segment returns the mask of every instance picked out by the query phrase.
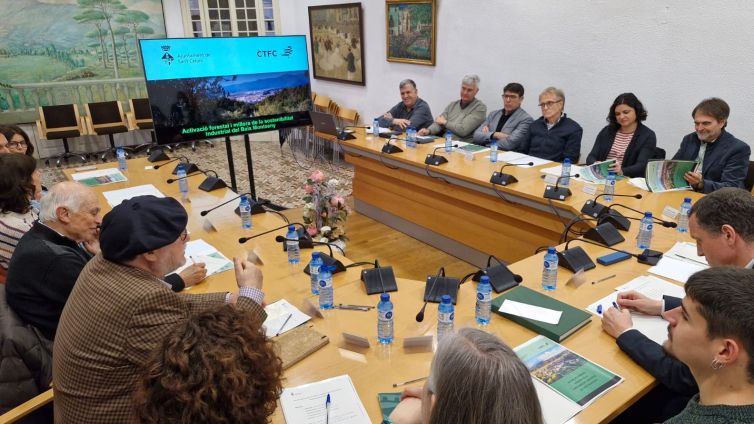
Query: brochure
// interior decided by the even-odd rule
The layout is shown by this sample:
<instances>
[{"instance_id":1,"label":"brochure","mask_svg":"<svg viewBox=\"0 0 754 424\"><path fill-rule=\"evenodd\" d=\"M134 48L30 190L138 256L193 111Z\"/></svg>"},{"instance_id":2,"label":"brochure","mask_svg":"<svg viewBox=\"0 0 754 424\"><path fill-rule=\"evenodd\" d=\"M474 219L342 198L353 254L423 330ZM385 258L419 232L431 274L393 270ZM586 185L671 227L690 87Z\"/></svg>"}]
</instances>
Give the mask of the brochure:
<instances>
[{"instance_id":1,"label":"brochure","mask_svg":"<svg viewBox=\"0 0 754 424\"><path fill-rule=\"evenodd\" d=\"M596 162L588 166L582 166L580 172L580 177L590 183L605 184L608 176L610 166L617 161L614 159L610 159L602 162ZM616 175L616 181L627 178L620 175Z\"/></svg>"},{"instance_id":2,"label":"brochure","mask_svg":"<svg viewBox=\"0 0 754 424\"><path fill-rule=\"evenodd\" d=\"M698 164L698 161L664 160L649 161L647 165L645 176L647 186L650 192L660 192L682 190L690 190L691 188L683 176L688 172L694 172Z\"/></svg>"},{"instance_id":3,"label":"brochure","mask_svg":"<svg viewBox=\"0 0 754 424\"><path fill-rule=\"evenodd\" d=\"M101 169L85 172L76 173L72 174L72 179L76 181L91 187L102 185L127 181L127 178L116 168L108 168L104 169Z\"/></svg>"}]
</instances>

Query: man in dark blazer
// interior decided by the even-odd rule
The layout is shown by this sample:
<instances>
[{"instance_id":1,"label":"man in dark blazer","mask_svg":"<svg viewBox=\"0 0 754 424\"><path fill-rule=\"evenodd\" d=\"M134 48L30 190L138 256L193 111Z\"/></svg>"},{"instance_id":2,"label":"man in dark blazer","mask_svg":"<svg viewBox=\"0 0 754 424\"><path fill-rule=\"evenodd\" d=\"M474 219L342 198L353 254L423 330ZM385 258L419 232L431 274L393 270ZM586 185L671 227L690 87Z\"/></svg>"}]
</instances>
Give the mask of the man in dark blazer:
<instances>
[{"instance_id":1,"label":"man in dark blazer","mask_svg":"<svg viewBox=\"0 0 754 424\"><path fill-rule=\"evenodd\" d=\"M667 411L666 417L652 416L651 421L663 420L680 412L690 397L698 392L698 386L688 367L665 351L663 347L653 341L637 330L632 328L631 311L652 315L663 315L668 311L680 307L682 299L664 295L663 300L651 299L637 292L632 291L618 294L618 304L624 309L609 308L604 314L602 324L604 330L615 338L621 350L656 378L666 390L664 402L671 405ZM720 189L698 200L692 207L689 219L689 234L696 240L698 254L705 257L711 267L727 266L754 269L754 197L747 190L729 187Z\"/></svg>"},{"instance_id":2,"label":"man in dark blazer","mask_svg":"<svg viewBox=\"0 0 754 424\"><path fill-rule=\"evenodd\" d=\"M499 148L503 150L519 151L524 141L528 137L529 127L534 120L521 106L524 99L524 88L521 84L513 82L506 85L503 90L503 108L490 113L485 120L474 132L473 143L488 146L493 138L497 141Z\"/></svg>"},{"instance_id":3,"label":"man in dark blazer","mask_svg":"<svg viewBox=\"0 0 754 424\"><path fill-rule=\"evenodd\" d=\"M744 142L725 131L730 110L726 102L718 98L710 98L704 100L694 108L692 115L695 126L695 132L684 137L678 152L674 155L673 160L700 160L700 167L694 172L687 172L683 178L697 191L705 193L710 193L722 187L744 187L744 181L747 175L750 155L750 147Z\"/></svg>"},{"instance_id":4,"label":"man in dark blazer","mask_svg":"<svg viewBox=\"0 0 754 424\"><path fill-rule=\"evenodd\" d=\"M251 311L257 318L255 325L261 326L267 316L263 308L262 276L260 270L243 259L234 259L239 293L178 294L172 291L163 276L185 263L184 250L189 237L186 228L188 217L182 205L176 199L139 196L119 204L103 218L100 239L101 254L94 257L81 272L61 316L53 350L53 380L55 384L55 423L125 423L133 421L132 392L142 366L152 352L177 323L191 315L222 303L235 303L237 307Z\"/></svg>"}]
</instances>

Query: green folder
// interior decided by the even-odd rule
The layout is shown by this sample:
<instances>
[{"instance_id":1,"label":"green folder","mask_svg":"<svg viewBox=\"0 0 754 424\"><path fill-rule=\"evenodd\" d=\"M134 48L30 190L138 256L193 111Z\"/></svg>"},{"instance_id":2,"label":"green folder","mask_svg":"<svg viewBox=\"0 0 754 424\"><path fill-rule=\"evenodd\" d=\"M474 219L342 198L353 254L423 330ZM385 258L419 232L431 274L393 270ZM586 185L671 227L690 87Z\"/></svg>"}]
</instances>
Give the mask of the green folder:
<instances>
[{"instance_id":1,"label":"green folder","mask_svg":"<svg viewBox=\"0 0 754 424\"><path fill-rule=\"evenodd\" d=\"M381 410L383 417L383 424L392 422L389 419L390 414L391 414L400 401L401 392L396 392L394 393L378 393L378 399Z\"/></svg>"},{"instance_id":2,"label":"green folder","mask_svg":"<svg viewBox=\"0 0 754 424\"><path fill-rule=\"evenodd\" d=\"M526 287L518 286L500 295L492 301L492 310L508 319L515 322L556 342L560 342L591 321L591 314ZM509 299L518 302L559 311L563 311L558 324L554 325L539 321L500 312L499 309L505 299Z\"/></svg>"}]
</instances>

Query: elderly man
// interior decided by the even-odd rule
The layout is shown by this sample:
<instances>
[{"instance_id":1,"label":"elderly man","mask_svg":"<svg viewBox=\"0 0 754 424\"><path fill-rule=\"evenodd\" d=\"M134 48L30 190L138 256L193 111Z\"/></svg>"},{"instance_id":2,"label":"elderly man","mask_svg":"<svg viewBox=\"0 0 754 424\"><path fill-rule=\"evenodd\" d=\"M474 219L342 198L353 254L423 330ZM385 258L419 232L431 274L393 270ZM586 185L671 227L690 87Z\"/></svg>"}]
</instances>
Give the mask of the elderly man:
<instances>
[{"instance_id":1,"label":"elderly man","mask_svg":"<svg viewBox=\"0 0 754 424\"><path fill-rule=\"evenodd\" d=\"M480 80L478 76L471 74L464 77L462 81L460 95L460 100L451 102L429 127L418 131L418 135L425 136L430 134L435 135L440 135L448 131L452 132L455 139L467 142L473 142L473 132L484 120L487 113L487 109L483 102L482 102L475 97L479 90L479 84Z\"/></svg>"},{"instance_id":2,"label":"elderly man","mask_svg":"<svg viewBox=\"0 0 754 424\"><path fill-rule=\"evenodd\" d=\"M10 153L10 150L8 146L8 140L0 131L0 154L6 153Z\"/></svg>"},{"instance_id":3,"label":"elderly man","mask_svg":"<svg viewBox=\"0 0 754 424\"><path fill-rule=\"evenodd\" d=\"M555 87L548 87L543 90L539 97L539 106L542 112L542 116L533 122L529 128L529 137L521 151L530 155L557 162L563 162L567 157L573 163L577 162L580 155L581 141L583 130L581 126L564 113L565 95L563 91Z\"/></svg>"},{"instance_id":4,"label":"elderly man","mask_svg":"<svg viewBox=\"0 0 754 424\"><path fill-rule=\"evenodd\" d=\"M39 219L19 241L9 264L6 283L7 299L9 305L25 323L35 326L50 340L54 338L62 310L82 270L91 258L99 252L99 226L101 222L100 209L96 193L90 188L77 182L63 182L53 186L47 194L42 197ZM206 274L203 264L197 264L177 274L171 274L168 279L176 290L181 290L186 285L191 285L203 279Z\"/></svg>"},{"instance_id":5,"label":"elderly man","mask_svg":"<svg viewBox=\"0 0 754 424\"><path fill-rule=\"evenodd\" d=\"M53 352L53 379L55 383L55 421L62 423L119 423L133 421L132 392L142 367L151 353L176 324L192 315L224 303L235 303L237 307L250 311L256 318L254 325L260 326L266 317L263 307L262 275L260 270L244 259L234 259L236 278L240 293L176 294L163 279L165 274L185 263L185 246L189 239L186 227L188 216L181 204L173 198L157 198L153 196L137 196L118 205L103 218L100 238L101 254L94 257L80 275L62 314Z\"/></svg>"},{"instance_id":6,"label":"elderly man","mask_svg":"<svg viewBox=\"0 0 754 424\"><path fill-rule=\"evenodd\" d=\"M687 172L683 177L694 190L706 193L710 193L722 187L744 187L743 183L747 175L751 149L747 144L725 131L730 110L726 102L718 98L710 98L704 100L695 107L692 113L696 131L684 137L678 152L674 155L673 160L697 160L699 164L694 172Z\"/></svg>"},{"instance_id":7,"label":"elderly man","mask_svg":"<svg viewBox=\"0 0 754 424\"><path fill-rule=\"evenodd\" d=\"M664 300L654 300L633 291L618 294L618 304L624 309L620 311L613 308L608 309L603 316L602 326L606 332L615 338L620 348L635 361L661 382L668 390L669 394L663 395L663 400L655 402L667 404L667 414L671 415L685 404L685 399L699 391L697 383L688 367L666 353L661 346L651 340L633 327L630 311L651 315L661 315L667 318L668 312L681 306L681 299L665 295ZM722 188L702 198L694 204L690 212L689 225L690 235L697 241L697 248L699 256L705 256L712 267L731 266L750 269L754 268L754 197L746 190L734 188ZM667 418L661 414L650 417L641 416L645 419L656 420ZM676 399L674 412L673 402L667 398Z\"/></svg>"},{"instance_id":8,"label":"elderly man","mask_svg":"<svg viewBox=\"0 0 754 424\"><path fill-rule=\"evenodd\" d=\"M399 86L401 101L382 116L379 120L380 127L389 127L396 131L402 132L409 127L413 127L419 130L429 127L433 121L432 114L428 103L418 97L418 92L415 82L410 79L405 79L400 82Z\"/></svg>"},{"instance_id":9,"label":"elderly man","mask_svg":"<svg viewBox=\"0 0 754 424\"><path fill-rule=\"evenodd\" d=\"M503 109L497 110L489 114L485 120L474 133L474 144L489 145L492 139L497 141L499 149L519 151L529 134L529 127L533 121L532 117L520 107L524 99L524 88L521 84L513 82L506 85L503 90Z\"/></svg>"}]
</instances>

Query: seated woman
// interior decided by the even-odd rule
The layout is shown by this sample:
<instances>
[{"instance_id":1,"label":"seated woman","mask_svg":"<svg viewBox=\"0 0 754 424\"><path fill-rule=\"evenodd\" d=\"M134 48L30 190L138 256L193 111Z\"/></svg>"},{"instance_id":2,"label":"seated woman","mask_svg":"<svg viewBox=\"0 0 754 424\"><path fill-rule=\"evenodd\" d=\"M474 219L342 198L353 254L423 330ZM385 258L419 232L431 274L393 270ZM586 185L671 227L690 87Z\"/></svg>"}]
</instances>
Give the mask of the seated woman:
<instances>
[{"instance_id":1,"label":"seated woman","mask_svg":"<svg viewBox=\"0 0 754 424\"><path fill-rule=\"evenodd\" d=\"M5 136L8 142L7 147L11 153L21 153L29 156L33 156L34 148L26 132L18 126L14 125L2 125L0 128L0 133Z\"/></svg>"},{"instance_id":2,"label":"seated woman","mask_svg":"<svg viewBox=\"0 0 754 424\"><path fill-rule=\"evenodd\" d=\"M495 336L474 328L464 328L446 336L439 345L432 362L429 378L423 389L407 389L403 392L401 401L389 418L396 424L421 423L425 424L456 423L476 424L496 423L543 424L541 408L529 371L511 348Z\"/></svg>"},{"instance_id":3,"label":"seated woman","mask_svg":"<svg viewBox=\"0 0 754 424\"><path fill-rule=\"evenodd\" d=\"M656 137L654 132L641 123L647 118L647 113L642 104L633 93L622 93L615 99L610 109L607 119L609 124L603 128L597 136L594 147L587 157L587 165L610 159L616 159L615 164L611 168L616 174L631 177L644 177L647 163L653 156L656 146Z\"/></svg>"},{"instance_id":4,"label":"seated woman","mask_svg":"<svg viewBox=\"0 0 754 424\"><path fill-rule=\"evenodd\" d=\"M18 153L0 154L0 268L2 273L7 270L11 257L20 238L32 227L33 223L38 217L38 210L32 207L32 200L38 201L42 194L40 173L36 168L36 161L30 156Z\"/></svg>"},{"instance_id":5,"label":"seated woman","mask_svg":"<svg viewBox=\"0 0 754 424\"><path fill-rule=\"evenodd\" d=\"M276 403L282 390L282 363L273 350L273 342L268 340L250 312L239 309L232 305L224 305L192 316L176 326L147 361L142 379L137 385L134 397L138 423L266 423L276 408Z\"/></svg>"},{"instance_id":6,"label":"seated woman","mask_svg":"<svg viewBox=\"0 0 754 424\"><path fill-rule=\"evenodd\" d=\"M529 136L520 151L536 157L562 163L568 157L572 163L576 163L580 155L581 141L583 130L580 125L563 114L565 98L563 91L554 87L548 87L539 95L539 106L542 111L542 116L533 122L529 128Z\"/></svg>"}]
</instances>

